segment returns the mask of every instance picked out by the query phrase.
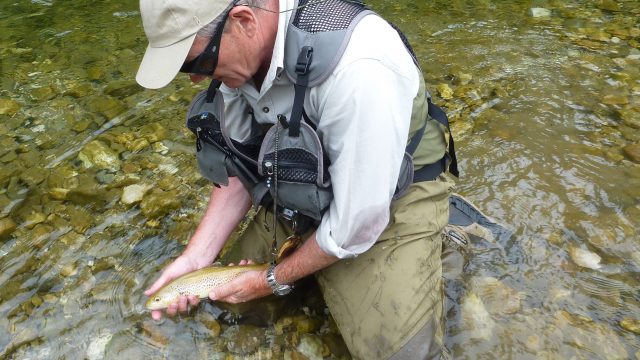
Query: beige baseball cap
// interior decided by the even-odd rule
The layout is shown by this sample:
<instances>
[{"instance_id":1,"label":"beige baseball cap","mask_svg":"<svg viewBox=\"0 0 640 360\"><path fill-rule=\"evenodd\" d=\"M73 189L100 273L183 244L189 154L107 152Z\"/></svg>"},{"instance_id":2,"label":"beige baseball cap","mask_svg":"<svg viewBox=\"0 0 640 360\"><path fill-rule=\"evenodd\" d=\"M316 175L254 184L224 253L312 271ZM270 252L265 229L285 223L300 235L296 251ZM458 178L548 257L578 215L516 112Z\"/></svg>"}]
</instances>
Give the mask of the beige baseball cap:
<instances>
[{"instance_id":1,"label":"beige baseball cap","mask_svg":"<svg viewBox=\"0 0 640 360\"><path fill-rule=\"evenodd\" d=\"M140 0L140 9L144 30L149 41L149 44L142 60L135 80L144 88L157 89L166 86L176 76L185 60L198 31L212 21L226 9L232 1L229 0Z\"/></svg>"}]
</instances>

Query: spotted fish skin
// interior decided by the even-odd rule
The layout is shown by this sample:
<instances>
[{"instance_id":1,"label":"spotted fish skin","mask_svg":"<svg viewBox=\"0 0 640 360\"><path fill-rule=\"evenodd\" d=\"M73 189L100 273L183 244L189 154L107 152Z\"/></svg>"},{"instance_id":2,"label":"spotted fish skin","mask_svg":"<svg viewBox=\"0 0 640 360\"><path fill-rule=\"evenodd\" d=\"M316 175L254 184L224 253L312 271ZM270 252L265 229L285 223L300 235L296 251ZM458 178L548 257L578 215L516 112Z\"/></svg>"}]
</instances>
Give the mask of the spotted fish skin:
<instances>
[{"instance_id":1,"label":"spotted fish skin","mask_svg":"<svg viewBox=\"0 0 640 360\"><path fill-rule=\"evenodd\" d=\"M148 310L158 310L167 308L172 303L181 295L194 295L199 297L200 299L207 298L210 291L219 286L229 282L243 273L250 271L263 271L267 269L268 264L262 264L258 265L213 266L211 266L185 274L173 280L164 286L149 298L145 305Z\"/></svg>"}]
</instances>

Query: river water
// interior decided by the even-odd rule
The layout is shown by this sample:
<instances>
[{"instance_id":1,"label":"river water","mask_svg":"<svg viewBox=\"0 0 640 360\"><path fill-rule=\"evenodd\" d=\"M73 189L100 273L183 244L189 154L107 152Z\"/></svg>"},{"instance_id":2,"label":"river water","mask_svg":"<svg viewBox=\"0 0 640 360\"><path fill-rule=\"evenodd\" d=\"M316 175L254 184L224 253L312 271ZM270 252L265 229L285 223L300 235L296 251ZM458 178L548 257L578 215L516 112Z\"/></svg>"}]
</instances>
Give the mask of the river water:
<instances>
[{"instance_id":1,"label":"river water","mask_svg":"<svg viewBox=\"0 0 640 360\"><path fill-rule=\"evenodd\" d=\"M201 216L211 186L195 170L193 138L183 126L185 107L199 88L182 77L163 90L151 91L138 87L133 79L146 44L135 1L64 2L52 0L0 0L0 358L30 359L195 358L350 358L313 284L288 306L262 304L277 314L250 321L232 316L207 303L188 315L155 324L145 312L143 291L157 276L160 269L179 254ZM640 38L640 1L519 1L475 0L400 1L380 0L367 3L404 30L417 52L435 102L445 107L451 118L462 175L457 191L514 233L511 237L473 242L466 253L467 263L461 276L447 281L447 344L455 358L534 358L617 359L640 358Z\"/></svg>"}]
</instances>

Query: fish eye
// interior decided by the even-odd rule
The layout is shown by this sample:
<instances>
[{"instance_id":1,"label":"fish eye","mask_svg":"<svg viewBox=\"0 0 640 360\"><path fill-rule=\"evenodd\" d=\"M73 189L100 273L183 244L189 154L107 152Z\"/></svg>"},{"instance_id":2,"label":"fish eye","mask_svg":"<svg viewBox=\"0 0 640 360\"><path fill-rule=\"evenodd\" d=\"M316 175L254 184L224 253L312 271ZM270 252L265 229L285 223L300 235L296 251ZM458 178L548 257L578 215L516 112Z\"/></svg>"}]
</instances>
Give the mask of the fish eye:
<instances>
[{"instance_id":1,"label":"fish eye","mask_svg":"<svg viewBox=\"0 0 640 360\"><path fill-rule=\"evenodd\" d=\"M158 302L162 299L159 297L155 297L154 300L156 302Z\"/></svg>"}]
</instances>

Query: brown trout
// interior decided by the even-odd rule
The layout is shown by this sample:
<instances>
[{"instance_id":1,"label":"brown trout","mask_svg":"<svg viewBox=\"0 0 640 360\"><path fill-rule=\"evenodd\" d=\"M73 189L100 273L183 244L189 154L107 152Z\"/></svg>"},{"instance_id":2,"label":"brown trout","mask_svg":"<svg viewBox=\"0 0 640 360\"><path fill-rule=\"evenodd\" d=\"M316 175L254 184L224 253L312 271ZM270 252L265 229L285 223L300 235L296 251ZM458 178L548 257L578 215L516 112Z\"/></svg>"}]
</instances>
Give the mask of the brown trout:
<instances>
[{"instance_id":1,"label":"brown trout","mask_svg":"<svg viewBox=\"0 0 640 360\"><path fill-rule=\"evenodd\" d=\"M173 280L164 286L149 298L146 304L146 308L150 310L158 310L167 308L169 304L175 302L178 297L182 295L197 295L200 299L207 298L210 291L216 287L225 284L229 282L241 274L248 271L261 271L266 270L269 264L261 264L257 265L216 266L212 266L203 268L186 274Z\"/></svg>"}]
</instances>

